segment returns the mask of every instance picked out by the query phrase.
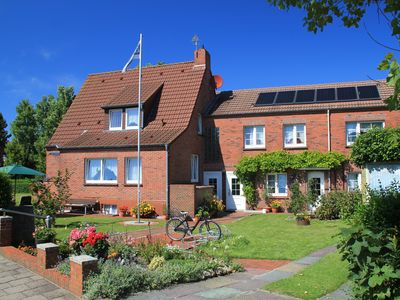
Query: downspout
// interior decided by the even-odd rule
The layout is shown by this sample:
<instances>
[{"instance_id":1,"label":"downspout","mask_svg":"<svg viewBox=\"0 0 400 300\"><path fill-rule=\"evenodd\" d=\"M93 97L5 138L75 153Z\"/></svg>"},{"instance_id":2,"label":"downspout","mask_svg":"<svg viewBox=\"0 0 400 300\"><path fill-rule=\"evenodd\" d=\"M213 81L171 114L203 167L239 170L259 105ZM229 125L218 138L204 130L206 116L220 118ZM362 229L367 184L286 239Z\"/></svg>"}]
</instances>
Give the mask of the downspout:
<instances>
[{"instance_id":1,"label":"downspout","mask_svg":"<svg viewBox=\"0 0 400 300\"><path fill-rule=\"evenodd\" d=\"M328 141L328 152L331 152L331 137L330 120L330 111L328 108L327 113L327 125L328 135L327 133L328 138L327 143ZM328 191L331 192L331 170L329 170L328 181Z\"/></svg>"},{"instance_id":2,"label":"downspout","mask_svg":"<svg viewBox=\"0 0 400 300\"><path fill-rule=\"evenodd\" d=\"M165 144L166 158L166 191L165 189L166 195L166 212L168 218L170 215L169 190L169 149L168 144Z\"/></svg>"}]
</instances>

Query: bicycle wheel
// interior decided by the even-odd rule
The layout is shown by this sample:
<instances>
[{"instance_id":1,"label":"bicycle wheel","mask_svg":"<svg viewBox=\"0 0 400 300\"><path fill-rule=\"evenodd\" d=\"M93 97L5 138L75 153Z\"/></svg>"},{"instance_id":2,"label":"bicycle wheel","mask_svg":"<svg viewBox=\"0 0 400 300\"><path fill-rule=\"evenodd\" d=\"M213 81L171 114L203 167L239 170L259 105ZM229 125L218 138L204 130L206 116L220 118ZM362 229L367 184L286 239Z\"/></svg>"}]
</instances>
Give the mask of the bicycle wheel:
<instances>
[{"instance_id":1,"label":"bicycle wheel","mask_svg":"<svg viewBox=\"0 0 400 300\"><path fill-rule=\"evenodd\" d=\"M174 217L169 220L166 224L166 233L168 237L172 240L177 241L182 240L185 236L188 230L188 229L185 222L179 218L178 217Z\"/></svg>"},{"instance_id":2,"label":"bicycle wheel","mask_svg":"<svg viewBox=\"0 0 400 300\"><path fill-rule=\"evenodd\" d=\"M218 240L220 239L222 235L220 226L215 222L210 220L206 220L200 225L199 230L200 235L207 238L209 240Z\"/></svg>"}]
</instances>

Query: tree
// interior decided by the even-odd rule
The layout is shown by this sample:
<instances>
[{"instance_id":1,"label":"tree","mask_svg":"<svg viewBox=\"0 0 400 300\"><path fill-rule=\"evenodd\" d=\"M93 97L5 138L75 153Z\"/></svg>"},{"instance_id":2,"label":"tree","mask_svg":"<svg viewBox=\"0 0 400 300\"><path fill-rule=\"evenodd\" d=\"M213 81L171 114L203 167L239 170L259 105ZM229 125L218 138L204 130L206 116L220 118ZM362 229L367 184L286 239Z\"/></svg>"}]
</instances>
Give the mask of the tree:
<instances>
[{"instance_id":1,"label":"tree","mask_svg":"<svg viewBox=\"0 0 400 300\"><path fill-rule=\"evenodd\" d=\"M334 18L338 18L347 27L359 27L360 23L365 15L367 9L376 9L378 16L382 18L392 30L391 34L395 38L397 42L400 42L400 1L388 0L344 0L340 1L326 0L267 0L267 2L283 10L288 10L291 8L297 8L305 10L307 14L304 18L304 24L309 31L316 33L322 30L328 25L334 22ZM386 80L388 85L394 88L394 93L385 100L390 110L400 110L400 67L393 53L388 53L378 67L379 70L389 70ZM399 49L389 47L380 43L368 32L369 36L376 42L382 46L391 50L400 51Z\"/></svg>"},{"instance_id":2,"label":"tree","mask_svg":"<svg viewBox=\"0 0 400 300\"><path fill-rule=\"evenodd\" d=\"M8 143L5 149L7 158L7 164L12 163L18 163L31 168L35 168L35 157L36 153L34 145L37 136L36 131L36 127L35 110L28 100L22 100L16 109L17 111L17 116L11 125L11 132L13 136L12 141Z\"/></svg>"},{"instance_id":3,"label":"tree","mask_svg":"<svg viewBox=\"0 0 400 300\"><path fill-rule=\"evenodd\" d=\"M6 145L8 142L8 140L11 136L8 132L6 128L7 128L7 123L4 118L1 112L0 113L0 167L4 165L4 161L3 158L5 154L5 149Z\"/></svg>"}]
</instances>

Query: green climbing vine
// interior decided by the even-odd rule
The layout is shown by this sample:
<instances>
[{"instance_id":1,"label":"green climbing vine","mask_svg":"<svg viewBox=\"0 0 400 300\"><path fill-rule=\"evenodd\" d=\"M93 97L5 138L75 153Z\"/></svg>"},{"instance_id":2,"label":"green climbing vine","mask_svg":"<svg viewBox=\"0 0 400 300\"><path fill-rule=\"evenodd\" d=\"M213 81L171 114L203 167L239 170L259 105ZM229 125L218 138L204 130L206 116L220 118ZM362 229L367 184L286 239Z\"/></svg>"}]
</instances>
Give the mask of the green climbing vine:
<instances>
[{"instance_id":1,"label":"green climbing vine","mask_svg":"<svg viewBox=\"0 0 400 300\"><path fill-rule=\"evenodd\" d=\"M337 152L328 152L324 153L317 151L306 151L298 153L290 153L286 151L276 151L272 152L267 152L251 157L245 155L235 167L236 169L235 174L243 185L243 191L246 197L247 202L252 208L256 207L258 203L255 191L256 191L256 180L258 176L264 176L268 173L275 173L284 172L289 169L313 168L329 168L331 169L339 167L343 162L347 160L346 156Z\"/></svg>"}]
</instances>

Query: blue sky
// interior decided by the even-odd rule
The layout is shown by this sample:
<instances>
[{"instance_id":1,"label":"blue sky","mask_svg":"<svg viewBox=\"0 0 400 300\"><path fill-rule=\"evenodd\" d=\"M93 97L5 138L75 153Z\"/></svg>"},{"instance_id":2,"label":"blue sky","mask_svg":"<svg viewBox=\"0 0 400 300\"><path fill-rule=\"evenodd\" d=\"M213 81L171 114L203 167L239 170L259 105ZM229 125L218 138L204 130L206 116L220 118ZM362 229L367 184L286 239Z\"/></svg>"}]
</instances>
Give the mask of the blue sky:
<instances>
[{"instance_id":1,"label":"blue sky","mask_svg":"<svg viewBox=\"0 0 400 300\"><path fill-rule=\"evenodd\" d=\"M375 68L387 51L373 42L364 29L347 29L338 22L316 35L307 31L302 25L304 12L295 10L287 12L281 11L262 0L241 1L237 0L224 1L206 0L201 1L173 0L119 1L91 0L23 1L1 0L0 5L0 109L9 124L16 117L15 108L21 99L28 99L34 104L44 95L55 94L58 85L74 86L77 93L87 74L121 69L136 45L140 31L144 34L143 53L144 63L192 61L194 47L190 40L196 32L211 55L213 73L221 75L224 79L223 89L234 89L357 80L385 78L385 74ZM383 22L379 23L376 12L371 10L364 21L373 35L382 42L395 46L395 40L390 37L390 32Z\"/></svg>"}]
</instances>

